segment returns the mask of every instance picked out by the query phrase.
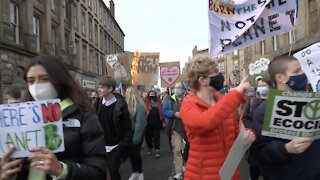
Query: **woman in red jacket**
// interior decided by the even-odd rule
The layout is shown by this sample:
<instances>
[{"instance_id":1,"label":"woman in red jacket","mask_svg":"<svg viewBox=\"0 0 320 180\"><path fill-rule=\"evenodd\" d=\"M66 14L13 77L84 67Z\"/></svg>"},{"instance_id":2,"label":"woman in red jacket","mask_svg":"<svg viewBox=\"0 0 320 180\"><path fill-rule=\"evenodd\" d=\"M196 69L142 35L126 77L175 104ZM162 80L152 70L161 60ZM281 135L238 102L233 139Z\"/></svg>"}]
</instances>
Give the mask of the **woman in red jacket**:
<instances>
[{"instance_id":1,"label":"woman in red jacket","mask_svg":"<svg viewBox=\"0 0 320 180\"><path fill-rule=\"evenodd\" d=\"M195 57L189 61L185 68L183 73L187 83L192 90L192 93L185 97L180 112L181 117L185 127L190 145L189 156L186 169L184 176L184 180L216 180L220 179L219 172L226 158L231 147L239 132L238 121L235 112L237 108L245 99L244 93L250 90L251 85L247 79L243 80L237 88L223 96L218 91L223 88L224 76L218 71L216 62L207 56L200 55ZM246 135L249 143L252 143L254 136L251 131L247 131ZM240 179L239 167L232 179Z\"/></svg>"}]
</instances>

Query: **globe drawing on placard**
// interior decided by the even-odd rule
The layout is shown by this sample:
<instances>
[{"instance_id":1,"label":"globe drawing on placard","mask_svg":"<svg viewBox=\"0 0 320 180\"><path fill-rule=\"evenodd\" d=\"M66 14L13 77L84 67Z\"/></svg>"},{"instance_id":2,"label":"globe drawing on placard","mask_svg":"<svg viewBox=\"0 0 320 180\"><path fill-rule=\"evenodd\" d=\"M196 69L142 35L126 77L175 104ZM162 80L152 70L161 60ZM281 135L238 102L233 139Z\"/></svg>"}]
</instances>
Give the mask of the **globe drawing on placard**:
<instances>
[{"instance_id":1,"label":"globe drawing on placard","mask_svg":"<svg viewBox=\"0 0 320 180\"><path fill-rule=\"evenodd\" d=\"M304 108L304 116L310 120L318 120L320 117L320 101L319 99L315 99L317 100L314 100L306 104Z\"/></svg>"}]
</instances>

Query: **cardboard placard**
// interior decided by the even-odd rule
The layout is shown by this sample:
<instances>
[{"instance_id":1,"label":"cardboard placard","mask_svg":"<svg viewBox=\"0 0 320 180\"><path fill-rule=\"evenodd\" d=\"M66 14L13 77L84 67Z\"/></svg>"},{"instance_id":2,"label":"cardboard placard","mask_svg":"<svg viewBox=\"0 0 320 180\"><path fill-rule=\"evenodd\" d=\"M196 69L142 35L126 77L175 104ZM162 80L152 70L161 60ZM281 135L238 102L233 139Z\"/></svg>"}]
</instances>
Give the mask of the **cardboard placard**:
<instances>
[{"instance_id":1,"label":"cardboard placard","mask_svg":"<svg viewBox=\"0 0 320 180\"><path fill-rule=\"evenodd\" d=\"M173 87L176 82L178 81L181 74L180 69L180 62L166 62L164 63L160 63L160 68L161 86L164 87Z\"/></svg>"},{"instance_id":2,"label":"cardboard placard","mask_svg":"<svg viewBox=\"0 0 320 180\"><path fill-rule=\"evenodd\" d=\"M148 86L156 85L158 84L159 74L159 63L160 53L154 52L141 52L138 60L137 75L137 85L150 85Z\"/></svg>"}]
</instances>

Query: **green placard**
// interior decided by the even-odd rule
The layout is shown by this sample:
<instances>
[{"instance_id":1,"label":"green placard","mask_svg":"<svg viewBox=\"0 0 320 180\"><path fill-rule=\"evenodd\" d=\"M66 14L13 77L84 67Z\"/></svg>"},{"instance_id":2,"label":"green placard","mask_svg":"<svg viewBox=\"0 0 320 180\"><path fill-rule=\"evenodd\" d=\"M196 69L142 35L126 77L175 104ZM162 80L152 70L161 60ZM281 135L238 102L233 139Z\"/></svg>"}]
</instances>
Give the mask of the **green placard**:
<instances>
[{"instance_id":1,"label":"green placard","mask_svg":"<svg viewBox=\"0 0 320 180\"><path fill-rule=\"evenodd\" d=\"M319 94L311 92L293 91L287 91L271 90L269 93L267 106L265 114L262 132L262 135L267 136L280 138L285 139L293 139L297 137L310 137L318 139L320 138L320 98Z\"/></svg>"}]
</instances>

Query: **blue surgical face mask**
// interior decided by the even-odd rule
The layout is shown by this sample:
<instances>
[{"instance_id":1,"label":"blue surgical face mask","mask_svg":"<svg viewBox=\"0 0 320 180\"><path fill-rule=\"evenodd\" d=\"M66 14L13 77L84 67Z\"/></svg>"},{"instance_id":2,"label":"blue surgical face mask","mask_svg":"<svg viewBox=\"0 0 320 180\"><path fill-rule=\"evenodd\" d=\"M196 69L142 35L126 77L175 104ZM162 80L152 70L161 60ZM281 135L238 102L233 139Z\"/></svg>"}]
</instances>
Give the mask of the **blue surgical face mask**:
<instances>
[{"instance_id":1,"label":"blue surgical face mask","mask_svg":"<svg viewBox=\"0 0 320 180\"><path fill-rule=\"evenodd\" d=\"M308 81L308 80L305 74L303 72L303 74L292 76L290 76L288 81L286 83L291 89L296 90L300 90L304 89L304 88L306 85Z\"/></svg>"},{"instance_id":2,"label":"blue surgical face mask","mask_svg":"<svg viewBox=\"0 0 320 180\"><path fill-rule=\"evenodd\" d=\"M173 90L174 94L175 94L179 97L182 97L183 93L181 88L174 88Z\"/></svg>"},{"instance_id":3,"label":"blue surgical face mask","mask_svg":"<svg viewBox=\"0 0 320 180\"><path fill-rule=\"evenodd\" d=\"M262 87L257 87L257 93L260 93L258 94L264 96L268 94L269 90L269 87L267 86L260 86Z\"/></svg>"}]
</instances>

